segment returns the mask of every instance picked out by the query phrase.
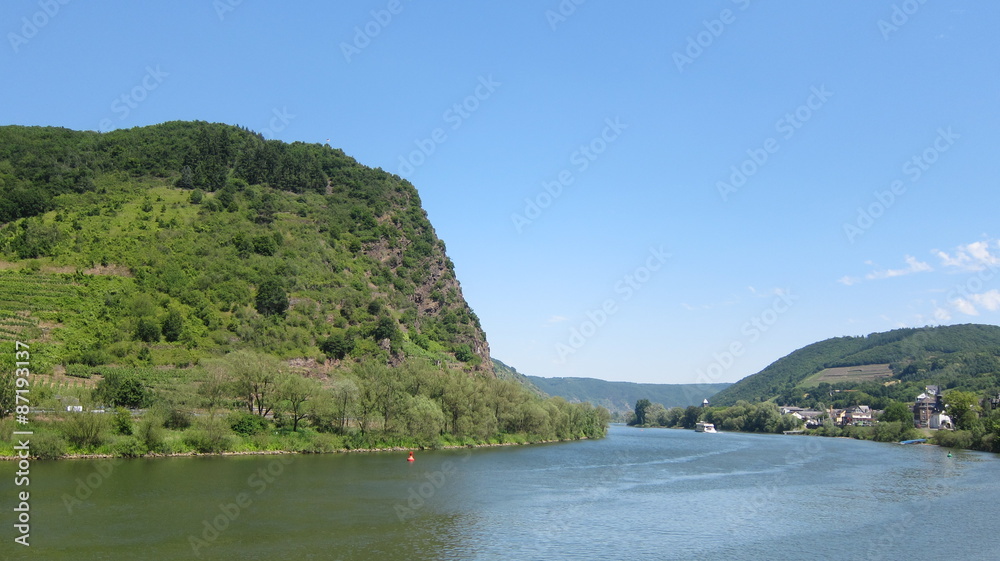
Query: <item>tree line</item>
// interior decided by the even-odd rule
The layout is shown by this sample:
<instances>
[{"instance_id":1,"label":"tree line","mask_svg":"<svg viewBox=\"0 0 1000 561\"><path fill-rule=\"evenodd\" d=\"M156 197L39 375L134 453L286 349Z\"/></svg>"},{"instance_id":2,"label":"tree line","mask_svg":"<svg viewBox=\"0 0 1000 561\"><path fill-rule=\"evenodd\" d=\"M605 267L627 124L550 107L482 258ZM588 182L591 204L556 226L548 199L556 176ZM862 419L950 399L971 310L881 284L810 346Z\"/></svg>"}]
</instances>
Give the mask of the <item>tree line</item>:
<instances>
[{"instance_id":1,"label":"tree line","mask_svg":"<svg viewBox=\"0 0 1000 561\"><path fill-rule=\"evenodd\" d=\"M34 429L33 451L43 457L58 457L68 453L107 453L124 456L186 452L218 453L228 451L277 449L318 452L355 448L418 447L591 438L604 437L611 414L587 403L571 404L560 398L540 398L516 382L438 368L425 361L411 358L395 368L376 361L359 361L350 368L323 376L306 375L273 356L242 349L220 358L205 359L198 365L198 382L173 388L155 387L155 378L130 369L108 370L92 390L79 394L83 412L65 412L66 399L42 388L32 391L51 413L42 415ZM13 409L5 393L0 394L0 415L6 417Z\"/></svg>"},{"instance_id":2,"label":"tree line","mask_svg":"<svg viewBox=\"0 0 1000 561\"><path fill-rule=\"evenodd\" d=\"M719 430L745 432L780 433L784 431L801 429L803 425L802 420L790 415L782 415L777 405L769 402L750 403L742 400L729 407L675 407L668 409L658 403L653 403L646 399L641 399L636 402L635 409L627 420L627 425L636 426L694 429L699 422L713 423Z\"/></svg>"}]
</instances>

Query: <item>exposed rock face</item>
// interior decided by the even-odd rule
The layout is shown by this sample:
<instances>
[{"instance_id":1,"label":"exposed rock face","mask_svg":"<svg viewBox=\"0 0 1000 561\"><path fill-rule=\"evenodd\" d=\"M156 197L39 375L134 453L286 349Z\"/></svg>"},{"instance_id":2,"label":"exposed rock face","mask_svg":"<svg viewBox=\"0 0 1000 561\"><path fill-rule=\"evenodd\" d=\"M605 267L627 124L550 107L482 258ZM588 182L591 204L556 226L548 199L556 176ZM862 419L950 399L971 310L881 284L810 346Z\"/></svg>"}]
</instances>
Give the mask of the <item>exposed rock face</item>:
<instances>
[{"instance_id":1,"label":"exposed rock face","mask_svg":"<svg viewBox=\"0 0 1000 561\"><path fill-rule=\"evenodd\" d=\"M424 260L423 266L426 276L416 287L409 299L415 305L417 312L415 327L419 331L422 321L431 318L439 318L449 313L456 314L463 319L467 318L469 328L460 338L480 360L470 368L473 372L494 377L495 373L487 339L475 314L464 298L460 283L454 273L454 265L446 255L444 243L435 237L436 243L431 257ZM382 239L379 242L365 248L365 254L389 268L395 274L400 274L404 261L404 254L410 243L399 243L392 247Z\"/></svg>"}]
</instances>

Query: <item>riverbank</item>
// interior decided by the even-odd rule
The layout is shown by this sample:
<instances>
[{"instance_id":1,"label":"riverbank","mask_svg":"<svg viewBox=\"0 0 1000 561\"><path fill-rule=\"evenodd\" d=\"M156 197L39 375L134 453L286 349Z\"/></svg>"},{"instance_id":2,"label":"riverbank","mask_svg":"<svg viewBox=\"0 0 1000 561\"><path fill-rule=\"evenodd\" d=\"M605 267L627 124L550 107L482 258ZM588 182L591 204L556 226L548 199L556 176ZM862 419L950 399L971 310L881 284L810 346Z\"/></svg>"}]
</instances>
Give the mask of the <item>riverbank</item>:
<instances>
[{"instance_id":1,"label":"riverbank","mask_svg":"<svg viewBox=\"0 0 1000 561\"><path fill-rule=\"evenodd\" d=\"M870 427L852 426L840 428L836 427L803 430L786 436L808 436L869 441L892 444L897 444L903 441L919 438L926 439L926 442L914 444L935 446L952 449L1000 453L1000 440L988 434L977 436L973 431L949 430L909 429L897 422L893 423L880 423ZM676 426L643 425L639 426L633 425L634 428L694 430ZM744 434L783 434L781 433L754 431L719 431ZM973 444L979 442L979 447Z\"/></svg>"},{"instance_id":2,"label":"riverbank","mask_svg":"<svg viewBox=\"0 0 1000 561\"><path fill-rule=\"evenodd\" d=\"M581 436L577 438L532 440L443 445L439 446L397 446L378 448L345 448L323 451L301 450L252 450L207 452L189 451L166 453L149 453L138 456L126 456L107 453L79 453L67 454L53 458L42 458L31 456L33 460L73 460L155 458L257 456L301 454L381 453L400 452L489 448L548 444L589 440L589 436ZM0 461L16 461L22 457L14 455L0 455Z\"/></svg>"}]
</instances>

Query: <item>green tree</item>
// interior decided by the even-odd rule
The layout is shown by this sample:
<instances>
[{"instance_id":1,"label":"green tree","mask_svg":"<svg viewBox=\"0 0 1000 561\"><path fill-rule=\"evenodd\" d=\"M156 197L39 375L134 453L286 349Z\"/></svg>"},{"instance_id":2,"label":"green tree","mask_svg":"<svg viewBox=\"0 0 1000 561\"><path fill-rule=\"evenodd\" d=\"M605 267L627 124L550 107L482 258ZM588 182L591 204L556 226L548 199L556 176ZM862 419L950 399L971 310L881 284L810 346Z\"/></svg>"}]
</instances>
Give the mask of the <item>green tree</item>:
<instances>
[{"instance_id":1,"label":"green tree","mask_svg":"<svg viewBox=\"0 0 1000 561\"><path fill-rule=\"evenodd\" d=\"M238 398L242 400L248 411L263 417L271 412L275 404L279 375L283 373L283 366L277 358L248 350L240 350L227 355L226 360L230 370L233 381L232 387Z\"/></svg>"},{"instance_id":2,"label":"green tree","mask_svg":"<svg viewBox=\"0 0 1000 561\"><path fill-rule=\"evenodd\" d=\"M394 342L400 338L400 334L396 320L388 316L381 316L372 331L372 337L377 341L381 341L387 339Z\"/></svg>"},{"instance_id":3,"label":"green tree","mask_svg":"<svg viewBox=\"0 0 1000 561\"><path fill-rule=\"evenodd\" d=\"M948 414L955 422L957 429L964 430L971 430L978 424L979 399L975 393L956 390L951 390L943 396L943 401L946 405Z\"/></svg>"},{"instance_id":4,"label":"green tree","mask_svg":"<svg viewBox=\"0 0 1000 561\"><path fill-rule=\"evenodd\" d=\"M278 384L278 410L286 414L293 420L293 431L297 432L299 423L310 416L311 411L307 404L312 399L319 395L321 388L320 382L315 379L307 378L294 373L283 375Z\"/></svg>"},{"instance_id":5,"label":"green tree","mask_svg":"<svg viewBox=\"0 0 1000 561\"><path fill-rule=\"evenodd\" d=\"M270 316L284 315L289 306L289 302L283 286L280 280L276 278L272 278L262 282L258 289L255 301L257 311L263 315Z\"/></svg>"},{"instance_id":6,"label":"green tree","mask_svg":"<svg viewBox=\"0 0 1000 561\"><path fill-rule=\"evenodd\" d=\"M55 225L48 225L43 223L40 218L31 218L21 222L16 234L10 242L10 247L19 259L32 259L44 256L53 256L58 243L60 243L64 237L60 229Z\"/></svg>"},{"instance_id":7,"label":"green tree","mask_svg":"<svg viewBox=\"0 0 1000 561\"><path fill-rule=\"evenodd\" d=\"M190 166L184 166L181 171L181 174L175 183L175 186L182 189L194 189L194 178L192 170ZM198 204L192 200L193 204Z\"/></svg>"},{"instance_id":8,"label":"green tree","mask_svg":"<svg viewBox=\"0 0 1000 561\"><path fill-rule=\"evenodd\" d=\"M913 424L913 414L909 407L904 403L894 401L887 406L882 414L879 418L879 422L898 422L911 425Z\"/></svg>"},{"instance_id":9,"label":"green tree","mask_svg":"<svg viewBox=\"0 0 1000 561\"><path fill-rule=\"evenodd\" d=\"M319 344L319 348L328 356L337 360L341 360L354 349L354 342L343 330L338 330L333 333L327 338Z\"/></svg>"},{"instance_id":10,"label":"green tree","mask_svg":"<svg viewBox=\"0 0 1000 561\"><path fill-rule=\"evenodd\" d=\"M359 389L355 380L348 378L341 378L335 380L331 389L332 399L332 409L333 421L338 432L343 433L347 431L349 421L356 413L356 406L359 395Z\"/></svg>"},{"instance_id":11,"label":"green tree","mask_svg":"<svg viewBox=\"0 0 1000 561\"><path fill-rule=\"evenodd\" d=\"M653 404L647 399L639 399L636 403L634 410L634 425L642 426L647 424L646 413L647 409Z\"/></svg>"},{"instance_id":12,"label":"green tree","mask_svg":"<svg viewBox=\"0 0 1000 561\"><path fill-rule=\"evenodd\" d=\"M161 329L159 324L152 318L143 317L138 320L134 334L134 338L137 340L147 342L159 342L161 335Z\"/></svg>"},{"instance_id":13,"label":"green tree","mask_svg":"<svg viewBox=\"0 0 1000 561\"><path fill-rule=\"evenodd\" d=\"M401 419L400 426L405 428L406 434L427 443L433 443L441 433L445 423L445 416L437 402L426 396L418 395L406 399L400 415Z\"/></svg>"},{"instance_id":14,"label":"green tree","mask_svg":"<svg viewBox=\"0 0 1000 561\"><path fill-rule=\"evenodd\" d=\"M152 398L152 394L135 373L128 371L111 370L104 373L104 377L98 384L95 391L98 398L104 401L106 405L135 409L148 405Z\"/></svg>"},{"instance_id":15,"label":"green tree","mask_svg":"<svg viewBox=\"0 0 1000 561\"><path fill-rule=\"evenodd\" d=\"M180 311L175 308L171 308L166 317L164 318L161 329L164 339L169 342L175 342L179 340L182 334L184 325L184 318Z\"/></svg>"}]
</instances>

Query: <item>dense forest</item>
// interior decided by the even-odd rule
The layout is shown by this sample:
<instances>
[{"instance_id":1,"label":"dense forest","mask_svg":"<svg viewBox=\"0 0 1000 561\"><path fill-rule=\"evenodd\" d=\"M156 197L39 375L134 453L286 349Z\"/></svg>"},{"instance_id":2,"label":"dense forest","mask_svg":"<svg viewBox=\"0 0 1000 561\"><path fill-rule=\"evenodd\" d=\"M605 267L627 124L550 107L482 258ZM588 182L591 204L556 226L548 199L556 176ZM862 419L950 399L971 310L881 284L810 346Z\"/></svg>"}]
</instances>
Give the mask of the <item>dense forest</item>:
<instances>
[{"instance_id":1,"label":"dense forest","mask_svg":"<svg viewBox=\"0 0 1000 561\"><path fill-rule=\"evenodd\" d=\"M200 122L172 122L154 126L100 133L45 127L0 127L0 330L3 341L0 417L11 414L14 340L30 345L34 407L51 412L51 429L92 417L60 414L68 404L147 411L142 418L156 429L177 430L173 450L289 447L293 442L257 442L249 436L288 432L334 434L345 447L403 441L425 445L458 440L537 439L603 435L602 413L592 408L539 397L515 384L496 379L485 334L463 295L452 264L427 218L415 188L397 175L366 167L327 145L273 141L240 127ZM64 438L70 452L101 451L124 439L136 439L123 425L102 427L99 439ZM246 386L251 371L268 397L252 397ZM208 446L191 435L208 433L221 437ZM431 424L419 429L407 415L419 416ZM151 441L136 449L163 450ZM98 426L111 417L94 413Z\"/></svg>"}]
</instances>

